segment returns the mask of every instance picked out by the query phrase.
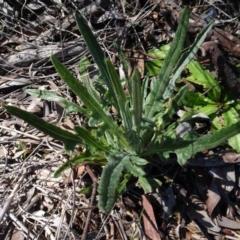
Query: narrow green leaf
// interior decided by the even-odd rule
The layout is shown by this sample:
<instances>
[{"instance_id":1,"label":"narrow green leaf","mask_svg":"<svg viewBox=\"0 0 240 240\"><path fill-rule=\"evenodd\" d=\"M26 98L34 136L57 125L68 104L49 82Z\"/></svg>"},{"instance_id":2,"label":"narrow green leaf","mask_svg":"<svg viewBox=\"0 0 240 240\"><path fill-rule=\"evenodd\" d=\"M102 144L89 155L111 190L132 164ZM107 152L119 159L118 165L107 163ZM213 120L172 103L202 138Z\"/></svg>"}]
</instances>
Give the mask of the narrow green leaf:
<instances>
[{"instance_id":1,"label":"narrow green leaf","mask_svg":"<svg viewBox=\"0 0 240 240\"><path fill-rule=\"evenodd\" d=\"M84 84L86 84L84 85L88 87L93 85L92 84L92 83L89 77L88 71L88 67L89 68L91 64L87 57L85 56L81 57L81 58L79 62L79 72Z\"/></svg>"},{"instance_id":2,"label":"narrow green leaf","mask_svg":"<svg viewBox=\"0 0 240 240\"><path fill-rule=\"evenodd\" d=\"M143 157L146 156L146 157L151 155L153 154L157 154L165 152L173 152L178 149L182 150L193 144L194 141L192 140L186 140L180 139L176 140L169 137L165 137L165 141L164 139L161 143L155 144L152 146L148 147L142 155Z\"/></svg>"},{"instance_id":3,"label":"narrow green leaf","mask_svg":"<svg viewBox=\"0 0 240 240\"><path fill-rule=\"evenodd\" d=\"M114 46L117 51L118 55L118 56L123 67L123 71L125 75L125 77L127 81L128 92L131 93L131 86L130 79L128 74L128 70L129 66L128 65L126 56L120 48L115 42L114 45Z\"/></svg>"},{"instance_id":4,"label":"narrow green leaf","mask_svg":"<svg viewBox=\"0 0 240 240\"><path fill-rule=\"evenodd\" d=\"M74 129L77 134L78 134L79 138L81 138L84 142L87 146L88 145L92 146L98 150L106 152L109 152L109 148L103 144L104 143L98 141L95 137L91 135L91 133L87 130L79 126L75 126Z\"/></svg>"},{"instance_id":5,"label":"narrow green leaf","mask_svg":"<svg viewBox=\"0 0 240 240\"><path fill-rule=\"evenodd\" d=\"M149 94L147 99L147 103L145 107L145 117L149 119L153 119L152 118L158 111L159 113L159 103L162 99L164 93L168 84L170 76L182 53L183 45L185 38L187 32L190 12L189 8L185 8L182 14L182 17L180 22L174 39L171 45L171 47L165 59L162 67L160 71L158 79L152 82L151 92Z\"/></svg>"},{"instance_id":6,"label":"narrow green leaf","mask_svg":"<svg viewBox=\"0 0 240 240\"><path fill-rule=\"evenodd\" d=\"M174 151L177 154L178 158L178 162L182 165L184 165L191 156L197 153L207 149L211 149L216 147L226 141L230 138L240 133L240 122L237 122L228 127L222 129L211 135L205 136L198 139L183 149L181 149Z\"/></svg>"},{"instance_id":7,"label":"narrow green leaf","mask_svg":"<svg viewBox=\"0 0 240 240\"><path fill-rule=\"evenodd\" d=\"M141 93L143 100L143 106L145 109L147 95L148 93L148 89L149 77L150 76L146 75L143 80L141 89Z\"/></svg>"},{"instance_id":8,"label":"narrow green leaf","mask_svg":"<svg viewBox=\"0 0 240 240\"><path fill-rule=\"evenodd\" d=\"M71 112L78 112L82 113L87 116L89 115L89 111L86 111L88 110L81 107L76 104L69 101L63 98L58 96L55 92L46 90L30 89L26 89L25 92L30 95L49 101L59 102L63 104L65 107L66 114L70 113Z\"/></svg>"},{"instance_id":9,"label":"narrow green leaf","mask_svg":"<svg viewBox=\"0 0 240 240\"><path fill-rule=\"evenodd\" d=\"M4 108L8 111L7 112L23 120L39 130L52 137L63 142L66 150L67 151L69 152L74 150L74 147L78 144L82 144L81 140L77 135L62 129L61 128L47 122L28 112L12 106L6 106L5 104Z\"/></svg>"},{"instance_id":10,"label":"narrow green leaf","mask_svg":"<svg viewBox=\"0 0 240 240\"><path fill-rule=\"evenodd\" d=\"M131 131L132 129L132 123L131 119L130 110L127 103L127 99L122 87L120 79L113 65L109 59L107 59L105 60L109 75L110 84L111 84L113 91L115 95L115 99L117 100L117 104L119 111L120 109L120 114L123 121L123 124L125 128L126 132Z\"/></svg>"},{"instance_id":11,"label":"narrow green leaf","mask_svg":"<svg viewBox=\"0 0 240 240\"><path fill-rule=\"evenodd\" d=\"M94 85L93 83L94 81L89 77L88 68L92 65L86 56L82 56L79 63L80 70L79 68L80 78L82 79L83 83L84 86L88 89L89 93L93 95L99 103L101 100L98 93L96 89L97 81Z\"/></svg>"},{"instance_id":12,"label":"narrow green leaf","mask_svg":"<svg viewBox=\"0 0 240 240\"><path fill-rule=\"evenodd\" d=\"M99 200L98 204L100 211L104 212L105 213L109 213L115 202L117 197L117 192L123 172L126 161L129 161L129 157L121 153L116 153L116 154L107 156L108 160L107 164L104 168L100 179L99 186Z\"/></svg>"},{"instance_id":13,"label":"narrow green leaf","mask_svg":"<svg viewBox=\"0 0 240 240\"><path fill-rule=\"evenodd\" d=\"M138 136L140 135L141 125L142 118L143 100L141 93L141 77L139 72L137 68L135 68L133 73L131 82L132 88L131 86L132 92L132 101L134 116L134 120Z\"/></svg>"},{"instance_id":14,"label":"narrow green leaf","mask_svg":"<svg viewBox=\"0 0 240 240\"><path fill-rule=\"evenodd\" d=\"M106 80L109 78L106 65L105 64L105 55L96 39L88 25L87 21L86 20L81 14L79 11L77 11L75 16L78 27L90 52L99 69L100 72L105 79ZM111 87L109 86L108 86L109 88Z\"/></svg>"},{"instance_id":15,"label":"narrow green leaf","mask_svg":"<svg viewBox=\"0 0 240 240\"><path fill-rule=\"evenodd\" d=\"M110 132L118 138L120 143L124 148L129 149L129 145L127 141L124 136L111 117L107 115L100 104L96 100L88 91L82 84L81 82L77 80L63 64L59 62L57 58L53 55L52 54L51 59L53 64L59 74L64 81L69 87L82 101L87 108L88 109L93 113L94 117L98 118L98 120L103 121L107 128L109 132Z\"/></svg>"},{"instance_id":16,"label":"narrow green leaf","mask_svg":"<svg viewBox=\"0 0 240 240\"><path fill-rule=\"evenodd\" d=\"M111 94L110 95L114 100L113 104L114 104L118 101L115 98L114 92L112 88L111 81L111 80L108 73L107 67L105 63L105 57L104 53L92 32L88 25L87 21L86 20L81 14L78 10L75 16L80 33L81 33L86 44L88 49L97 65L102 76L103 80L107 86ZM118 107L114 105L116 108Z\"/></svg>"},{"instance_id":17,"label":"narrow green leaf","mask_svg":"<svg viewBox=\"0 0 240 240\"><path fill-rule=\"evenodd\" d=\"M174 88L176 79L179 77L186 65L190 62L197 52L199 48L205 39L207 35L207 33L211 30L213 23L211 22L200 32L195 41L192 45L188 51L183 54L182 55L177 64L175 68L173 76L172 76L170 81L163 96L164 100L165 99L169 97L172 96L172 89Z\"/></svg>"}]
</instances>

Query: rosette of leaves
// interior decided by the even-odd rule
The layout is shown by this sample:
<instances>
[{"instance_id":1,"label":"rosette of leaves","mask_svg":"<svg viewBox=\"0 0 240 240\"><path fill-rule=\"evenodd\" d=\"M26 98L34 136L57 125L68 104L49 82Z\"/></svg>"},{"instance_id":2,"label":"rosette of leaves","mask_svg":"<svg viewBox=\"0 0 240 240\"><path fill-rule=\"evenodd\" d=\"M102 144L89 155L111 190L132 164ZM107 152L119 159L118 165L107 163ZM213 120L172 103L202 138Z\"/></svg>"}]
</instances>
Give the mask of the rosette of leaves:
<instances>
[{"instance_id":1,"label":"rosette of leaves","mask_svg":"<svg viewBox=\"0 0 240 240\"><path fill-rule=\"evenodd\" d=\"M188 8L183 11L181 20L174 39L157 77L150 80L147 76L142 80L136 68L131 76L127 76L127 65L123 54L119 51L126 77L125 82L128 89L123 89L123 84L112 63L105 55L81 13L76 13L76 20L80 31L92 56L98 67L100 75L94 85L90 80L82 82L75 78L67 68L57 60L56 56L51 56L52 63L63 80L68 86L82 101L84 109L61 98L59 99L66 107L68 111L78 111L83 113L88 121L87 127L75 126L74 134L44 121L36 116L11 106L4 106L8 112L22 119L47 134L63 142L67 151L71 153L77 144L83 145L87 151L80 153L62 166L56 171L55 176L59 176L64 169L69 168L69 165L89 163L105 165L103 169L99 184L99 209L107 214L111 209L120 193L124 190L130 177L136 177L138 186L142 187L145 193L150 192L157 186L161 184L158 180L146 175L145 169L147 164L151 164L151 156L156 153L161 157L170 153L177 153L179 164L184 164L191 156L200 151L217 146L228 138L240 132L240 122L236 123L211 135L188 140L177 139L174 130L176 125L172 120L173 116L178 110L187 91L187 87L182 87L174 97L173 90L176 80L180 75L185 66L191 60L211 28L211 23L201 32L192 46L187 51L182 52L188 25L190 12ZM30 93L46 99L51 93L34 91ZM118 115L113 117L110 113L114 108ZM166 99L170 103L166 108Z\"/></svg>"}]
</instances>

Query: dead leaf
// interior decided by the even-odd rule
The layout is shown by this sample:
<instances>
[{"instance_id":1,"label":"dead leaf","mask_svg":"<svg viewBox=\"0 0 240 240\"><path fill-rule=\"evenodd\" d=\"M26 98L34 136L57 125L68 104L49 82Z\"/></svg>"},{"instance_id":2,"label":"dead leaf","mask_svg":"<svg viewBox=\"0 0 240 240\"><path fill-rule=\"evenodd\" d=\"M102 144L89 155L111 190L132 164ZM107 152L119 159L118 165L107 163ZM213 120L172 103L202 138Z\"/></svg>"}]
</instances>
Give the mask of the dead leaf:
<instances>
[{"instance_id":1,"label":"dead leaf","mask_svg":"<svg viewBox=\"0 0 240 240\"><path fill-rule=\"evenodd\" d=\"M207 197L208 197L206 201L206 205L210 216L211 216L215 208L221 199L220 192L219 194L218 188L215 181L215 179L214 177L207 191Z\"/></svg>"},{"instance_id":2,"label":"dead leaf","mask_svg":"<svg viewBox=\"0 0 240 240\"><path fill-rule=\"evenodd\" d=\"M218 172L221 177L221 186L224 191L224 195L229 195L230 193L233 189L235 185L236 181L235 170L235 166L232 164L226 166L218 168Z\"/></svg>"},{"instance_id":3,"label":"dead leaf","mask_svg":"<svg viewBox=\"0 0 240 240\"><path fill-rule=\"evenodd\" d=\"M67 128L68 129L69 129L73 130L74 128L74 124L70 118L71 117L66 116L68 117L65 117L64 121L64 125L63 126Z\"/></svg>"},{"instance_id":4,"label":"dead leaf","mask_svg":"<svg viewBox=\"0 0 240 240\"><path fill-rule=\"evenodd\" d=\"M228 163L232 163L236 164L240 162L240 155L239 153L231 152L225 152L221 153L217 153L211 156L209 156L202 158L195 158L189 159L188 164L188 165L192 166L207 167L213 167L227 165Z\"/></svg>"},{"instance_id":5,"label":"dead leaf","mask_svg":"<svg viewBox=\"0 0 240 240\"><path fill-rule=\"evenodd\" d=\"M13 74L15 75L2 76L0 79L0 89L3 89L8 88L14 86L23 86L28 84L32 81L31 80L23 77L18 77L20 76Z\"/></svg>"},{"instance_id":6,"label":"dead leaf","mask_svg":"<svg viewBox=\"0 0 240 240\"><path fill-rule=\"evenodd\" d=\"M216 28L215 26L213 33L215 37L217 37L218 40L221 45L224 49L225 51L229 52L235 56L238 57L240 56L240 40L236 37L225 31L219 28Z\"/></svg>"},{"instance_id":7,"label":"dead leaf","mask_svg":"<svg viewBox=\"0 0 240 240\"><path fill-rule=\"evenodd\" d=\"M221 227L233 229L240 229L240 223L236 221L223 216L219 217L216 218L216 219L219 226Z\"/></svg>"},{"instance_id":8,"label":"dead leaf","mask_svg":"<svg viewBox=\"0 0 240 240\"><path fill-rule=\"evenodd\" d=\"M172 185L171 185L165 190L158 194L159 193L153 194L153 195L163 208L163 212L161 217L165 220L167 221L172 213L172 210L176 203L175 201L175 197L173 192Z\"/></svg>"},{"instance_id":9,"label":"dead leaf","mask_svg":"<svg viewBox=\"0 0 240 240\"><path fill-rule=\"evenodd\" d=\"M216 233L219 233L221 230L218 226L214 224L210 218L205 210L199 210L195 209L193 205L189 205L187 208L187 213L188 217L198 225L201 229L210 230ZM205 233L208 231L204 232Z\"/></svg>"},{"instance_id":10,"label":"dead leaf","mask_svg":"<svg viewBox=\"0 0 240 240\"><path fill-rule=\"evenodd\" d=\"M17 230L15 229L11 237L11 240L24 240L25 238L21 230Z\"/></svg>"},{"instance_id":11,"label":"dead leaf","mask_svg":"<svg viewBox=\"0 0 240 240\"><path fill-rule=\"evenodd\" d=\"M152 206L148 200L145 195L142 195L142 202L144 210L143 215L143 221L145 233L148 239L156 239L160 240L161 239L160 234L159 234L157 225L153 210Z\"/></svg>"},{"instance_id":12,"label":"dead leaf","mask_svg":"<svg viewBox=\"0 0 240 240\"><path fill-rule=\"evenodd\" d=\"M142 58L138 59L137 63L137 67L141 76L142 79L144 76L144 59L143 58L141 59Z\"/></svg>"},{"instance_id":13,"label":"dead leaf","mask_svg":"<svg viewBox=\"0 0 240 240\"><path fill-rule=\"evenodd\" d=\"M7 153L8 153L6 148L2 145L0 145L0 158L3 158L1 157L6 158L7 157Z\"/></svg>"},{"instance_id":14,"label":"dead leaf","mask_svg":"<svg viewBox=\"0 0 240 240\"><path fill-rule=\"evenodd\" d=\"M70 172L66 178L64 179L63 184L66 185L72 183L72 181L76 179L80 176L81 176L85 169L85 166L81 166L81 165L75 168L71 171Z\"/></svg>"}]
</instances>

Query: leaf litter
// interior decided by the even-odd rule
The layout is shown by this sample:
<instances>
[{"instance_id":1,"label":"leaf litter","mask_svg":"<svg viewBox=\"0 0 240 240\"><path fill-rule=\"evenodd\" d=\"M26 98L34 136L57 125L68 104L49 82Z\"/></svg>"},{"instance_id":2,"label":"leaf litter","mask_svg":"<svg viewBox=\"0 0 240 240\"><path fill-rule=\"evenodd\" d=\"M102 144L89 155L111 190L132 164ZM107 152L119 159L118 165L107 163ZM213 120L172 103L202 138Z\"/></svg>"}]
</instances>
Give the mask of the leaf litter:
<instances>
[{"instance_id":1,"label":"leaf litter","mask_svg":"<svg viewBox=\"0 0 240 240\"><path fill-rule=\"evenodd\" d=\"M144 197L137 187L130 187L117 202L110 215L104 216L99 213L96 207L97 195L96 186L101 167L92 165L72 167L64 175L58 178L53 177L55 170L69 159L61 143L46 136L20 120L8 115L1 107L0 118L0 162L1 166L0 205L0 234L2 239L86 239L240 239L239 183L240 172L239 163L239 154L231 150L225 151L226 146L202 153L189 160L186 166L181 168L176 163L176 159L172 158L163 166L158 165L151 173L165 180L166 186L158 192ZM114 1L110 2L106 0L93 2L83 1L27 1L23 2L6 0L0 2L1 21L0 94L0 104L10 104L33 112L38 116L65 129L72 129L72 126L84 124L84 120L80 114L71 113L66 119L62 110L53 101L33 99L23 91L27 88L56 90L59 96L78 102L76 98L59 79L48 57L53 54L78 76L78 63L81 56L89 56L82 39L77 30L74 17L76 8L84 14L102 46L112 59L116 58L112 42L116 41L127 54L129 63L139 68L141 75L144 75L144 64L152 59L147 50L156 45L170 43L174 35L180 14L187 1ZM210 55L214 70L219 72L216 58L221 56L224 66L223 73L225 77L222 81L234 79L230 82L224 84L239 90L239 75L230 65L238 62L240 55L237 47L240 43L238 38L239 32L239 6L233 1L216 1L190 1L192 12L189 30L189 38L195 36L208 21L214 18L216 26L213 30L214 43L210 41L203 45L204 54L212 51L217 54ZM90 188L89 192L81 195L81 190ZM144 209L151 218L143 216ZM224 54L220 55L219 47ZM74 151L85 151L79 148Z\"/></svg>"}]
</instances>

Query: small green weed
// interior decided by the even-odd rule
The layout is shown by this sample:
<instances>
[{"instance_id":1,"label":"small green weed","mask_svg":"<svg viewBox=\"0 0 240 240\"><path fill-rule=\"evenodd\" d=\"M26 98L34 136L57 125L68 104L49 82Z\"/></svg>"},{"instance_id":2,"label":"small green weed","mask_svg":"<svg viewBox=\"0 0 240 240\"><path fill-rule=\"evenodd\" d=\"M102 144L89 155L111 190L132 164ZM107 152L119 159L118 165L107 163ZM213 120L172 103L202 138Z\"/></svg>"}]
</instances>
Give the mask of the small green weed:
<instances>
[{"instance_id":1,"label":"small green weed","mask_svg":"<svg viewBox=\"0 0 240 240\"><path fill-rule=\"evenodd\" d=\"M64 169L69 168L69 164L90 163L105 165L99 182L99 199L98 206L101 211L107 213L111 210L117 198L125 188L130 178L135 176L138 186L142 187L146 194L162 183L157 179L147 177L145 170L147 164L151 164L151 156L157 154L161 158L168 157L169 153L175 153L180 164L185 164L190 157L200 151L215 147L236 134L240 133L240 121L209 136L182 139L175 136L176 123L172 121L174 115L178 110L183 101L188 90L186 86L182 87L174 97L173 90L176 81L185 67L196 53L206 36L212 25L210 24L201 32L192 46L186 52L182 52L189 20L190 11L187 7L183 12L182 18L171 46L162 64L158 77L149 80L147 76L142 80L136 68L130 78L126 73L127 95L122 87L122 83L112 63L105 55L87 24L86 20L77 12L76 16L77 24L91 54L98 67L100 74L98 81L95 85L87 78L82 82L75 78L67 68L57 60L56 56L51 56L52 63L63 80L68 86L83 102L84 109L57 96L52 96L65 105L67 112L78 111L85 115L88 120L87 127L75 126L75 133L71 133L44 121L32 114L11 106L4 106L8 112L22 119L43 132L63 142L67 152L71 154L77 144L84 146L87 151L80 153L62 166L56 171L55 176L59 176ZM48 94L53 94L45 91L31 91L27 92L46 99ZM114 119L109 112L112 108L116 109L118 115ZM124 55L120 53L125 72L127 72L127 65L124 59ZM170 103L166 108L166 99Z\"/></svg>"},{"instance_id":2,"label":"small green weed","mask_svg":"<svg viewBox=\"0 0 240 240\"><path fill-rule=\"evenodd\" d=\"M240 109L240 103L236 96L229 90L222 90L218 82L214 77L209 71L204 69L199 63L195 61L191 61L187 66L190 73L190 76L186 78L188 81L193 83L197 85L201 85L204 89L205 94L198 91L190 92L192 91L187 92L185 97L184 104L188 112L184 117L191 114L204 113L209 116L211 123L212 131L215 132L226 127L228 127L239 121L239 116L238 112ZM240 134L238 134L228 139L228 144L234 149L238 152L240 152Z\"/></svg>"}]
</instances>

